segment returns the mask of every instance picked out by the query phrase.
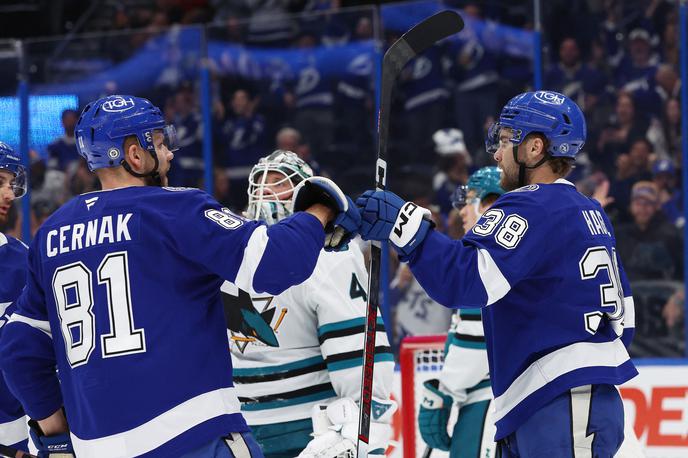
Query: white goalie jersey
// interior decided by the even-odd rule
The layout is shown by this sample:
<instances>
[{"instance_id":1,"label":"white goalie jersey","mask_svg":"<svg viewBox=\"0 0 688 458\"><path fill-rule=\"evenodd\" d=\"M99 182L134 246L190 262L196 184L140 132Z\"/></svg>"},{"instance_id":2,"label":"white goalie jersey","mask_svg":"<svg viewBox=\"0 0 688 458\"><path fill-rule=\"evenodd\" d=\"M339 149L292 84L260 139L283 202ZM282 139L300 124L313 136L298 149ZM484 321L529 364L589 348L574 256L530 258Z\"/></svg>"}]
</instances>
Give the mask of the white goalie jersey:
<instances>
[{"instance_id":1,"label":"white goalie jersey","mask_svg":"<svg viewBox=\"0 0 688 458\"><path fill-rule=\"evenodd\" d=\"M368 278L361 250L352 242L346 252L321 252L314 273L308 280L276 296L242 291L227 281L222 287L233 368L233 379L242 405L241 410L249 425L264 425L311 418L312 407L316 404L327 403L337 398L348 397L358 401L360 397L361 374ZM382 319L378 314L373 394L375 398L388 399L391 391L394 361Z\"/></svg>"}]
</instances>

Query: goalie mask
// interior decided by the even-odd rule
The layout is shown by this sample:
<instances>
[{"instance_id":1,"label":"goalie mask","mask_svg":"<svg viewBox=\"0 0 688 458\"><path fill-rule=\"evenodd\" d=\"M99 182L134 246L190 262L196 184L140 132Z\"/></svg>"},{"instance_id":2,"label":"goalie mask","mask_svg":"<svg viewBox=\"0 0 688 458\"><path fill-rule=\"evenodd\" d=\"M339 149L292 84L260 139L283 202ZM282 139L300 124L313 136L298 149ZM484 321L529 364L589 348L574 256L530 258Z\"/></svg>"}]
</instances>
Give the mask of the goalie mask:
<instances>
[{"instance_id":1,"label":"goalie mask","mask_svg":"<svg viewBox=\"0 0 688 458\"><path fill-rule=\"evenodd\" d=\"M249 176L248 199L248 207L244 214L248 219L261 220L269 225L274 224L289 216L293 213L293 203L292 199L294 187L305 179L314 175L310 166L293 152L284 150L276 150L268 156L261 158L251 171Z\"/></svg>"}]
</instances>

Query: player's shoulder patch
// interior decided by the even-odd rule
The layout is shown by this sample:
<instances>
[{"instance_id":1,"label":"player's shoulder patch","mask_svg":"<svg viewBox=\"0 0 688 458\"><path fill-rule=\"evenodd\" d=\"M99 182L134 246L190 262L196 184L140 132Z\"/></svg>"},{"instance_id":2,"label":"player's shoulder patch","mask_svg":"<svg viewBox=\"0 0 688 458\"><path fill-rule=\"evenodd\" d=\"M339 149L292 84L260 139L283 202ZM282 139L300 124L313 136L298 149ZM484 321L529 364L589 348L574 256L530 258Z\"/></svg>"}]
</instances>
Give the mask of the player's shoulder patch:
<instances>
[{"instance_id":1,"label":"player's shoulder patch","mask_svg":"<svg viewBox=\"0 0 688 458\"><path fill-rule=\"evenodd\" d=\"M162 189L169 191L175 192L188 191L198 191L198 189L197 188L187 187L179 187L165 186L167 187L162 187Z\"/></svg>"},{"instance_id":2,"label":"player's shoulder patch","mask_svg":"<svg viewBox=\"0 0 688 458\"><path fill-rule=\"evenodd\" d=\"M532 185L527 185L516 189L510 192L516 193L519 192L530 192L537 191L541 187L537 184L530 184Z\"/></svg>"}]
</instances>

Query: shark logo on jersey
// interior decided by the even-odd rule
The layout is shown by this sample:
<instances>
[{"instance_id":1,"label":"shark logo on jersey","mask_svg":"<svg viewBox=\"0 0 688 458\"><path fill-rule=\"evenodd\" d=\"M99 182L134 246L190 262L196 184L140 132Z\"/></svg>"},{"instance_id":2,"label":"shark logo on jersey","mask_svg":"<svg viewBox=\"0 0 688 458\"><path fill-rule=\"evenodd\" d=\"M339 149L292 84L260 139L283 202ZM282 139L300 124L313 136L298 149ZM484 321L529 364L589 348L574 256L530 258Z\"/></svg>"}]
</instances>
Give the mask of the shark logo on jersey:
<instances>
[{"instance_id":1,"label":"shark logo on jersey","mask_svg":"<svg viewBox=\"0 0 688 458\"><path fill-rule=\"evenodd\" d=\"M275 347L279 347L279 342L275 333L281 324L287 312L286 307L282 310L274 326L270 326L278 309L273 302L274 296L259 298L251 298L250 294L237 288L230 292L226 282L222 289L222 296L225 318L232 342L236 345L242 354L250 343ZM260 312L257 307L262 308Z\"/></svg>"}]
</instances>

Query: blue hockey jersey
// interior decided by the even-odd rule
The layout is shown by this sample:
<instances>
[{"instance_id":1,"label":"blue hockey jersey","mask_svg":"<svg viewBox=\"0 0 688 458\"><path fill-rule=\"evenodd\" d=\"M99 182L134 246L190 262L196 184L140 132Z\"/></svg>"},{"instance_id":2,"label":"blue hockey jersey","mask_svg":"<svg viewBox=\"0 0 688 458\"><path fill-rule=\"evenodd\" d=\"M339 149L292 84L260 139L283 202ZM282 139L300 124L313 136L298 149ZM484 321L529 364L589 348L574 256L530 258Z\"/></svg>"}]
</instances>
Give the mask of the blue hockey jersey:
<instances>
[{"instance_id":1,"label":"blue hockey jersey","mask_svg":"<svg viewBox=\"0 0 688 458\"><path fill-rule=\"evenodd\" d=\"M589 384L621 384L638 374L625 348L630 344L634 325L634 313L631 293L616 250L612 226L598 203L580 194L570 182L560 179L554 183L530 185L502 195L462 240L454 241L435 231L430 232L420 248L411 253L409 263L413 273L429 294L443 305L458 308L484 307L482 314L496 411L497 440L509 435L534 412L561 393L573 387Z\"/></svg>"},{"instance_id":2,"label":"blue hockey jersey","mask_svg":"<svg viewBox=\"0 0 688 458\"><path fill-rule=\"evenodd\" d=\"M5 328L0 347L0 363L10 386L32 418L45 418L64 404L76 454L80 457L177 457L225 434L247 430L233 386L220 288L224 278L246 289L276 294L310 277L324 242L323 226L314 216L301 212L271 227L235 216L202 191L181 188L128 187L76 196L46 221L36 235L29 251L28 285L17 302L17 309ZM56 363L60 381L54 375Z\"/></svg>"},{"instance_id":3,"label":"blue hockey jersey","mask_svg":"<svg viewBox=\"0 0 688 458\"><path fill-rule=\"evenodd\" d=\"M27 258L27 247L20 241L0 233L0 289L0 336L4 326L15 307L14 302L21 292L26 282ZM10 445L23 450L27 450L28 431L24 412L20 403L10 392L2 376L0 374L0 444Z\"/></svg>"}]
</instances>

